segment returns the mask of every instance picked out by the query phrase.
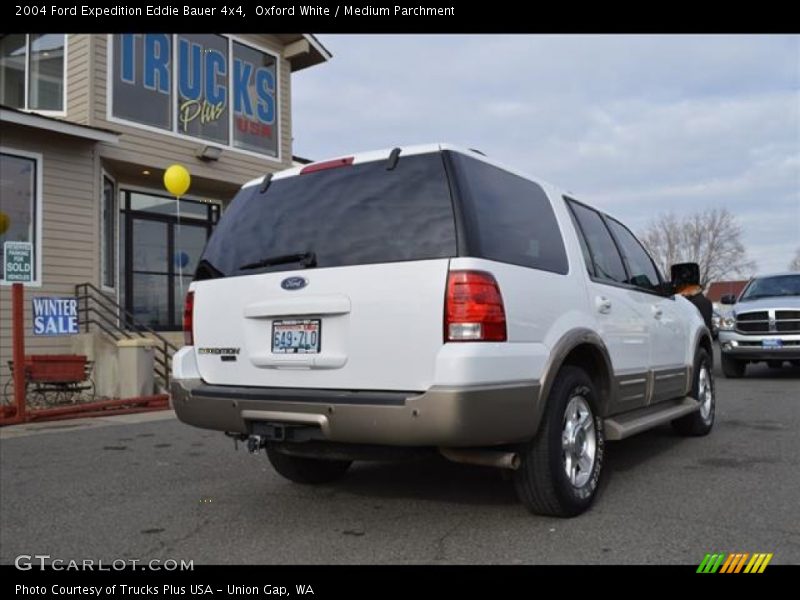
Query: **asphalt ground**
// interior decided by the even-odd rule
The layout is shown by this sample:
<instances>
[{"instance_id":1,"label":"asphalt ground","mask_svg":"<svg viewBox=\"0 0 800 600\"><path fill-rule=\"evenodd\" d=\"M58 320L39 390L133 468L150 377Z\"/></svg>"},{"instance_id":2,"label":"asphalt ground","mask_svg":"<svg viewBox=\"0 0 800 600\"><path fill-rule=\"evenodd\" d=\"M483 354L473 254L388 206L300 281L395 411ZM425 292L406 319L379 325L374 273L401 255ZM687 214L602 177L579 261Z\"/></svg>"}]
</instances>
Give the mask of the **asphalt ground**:
<instances>
[{"instance_id":1,"label":"asphalt ground","mask_svg":"<svg viewBox=\"0 0 800 600\"><path fill-rule=\"evenodd\" d=\"M308 487L287 482L273 472L264 455L252 456L219 433L189 428L165 413L9 427L0 430L0 563L9 564L20 554L47 554L60 559L158 559L193 560L195 564L444 564L477 563L524 564L698 564L706 552L772 552L776 563L800 564L800 367L777 371L751 366L746 379L727 380L717 375L717 421L710 437L683 439L666 426L608 446L605 477L597 501L588 513L570 520L530 516L517 502L511 483L497 470L453 464L441 459L393 463L356 463L344 480L331 485Z\"/></svg>"}]
</instances>

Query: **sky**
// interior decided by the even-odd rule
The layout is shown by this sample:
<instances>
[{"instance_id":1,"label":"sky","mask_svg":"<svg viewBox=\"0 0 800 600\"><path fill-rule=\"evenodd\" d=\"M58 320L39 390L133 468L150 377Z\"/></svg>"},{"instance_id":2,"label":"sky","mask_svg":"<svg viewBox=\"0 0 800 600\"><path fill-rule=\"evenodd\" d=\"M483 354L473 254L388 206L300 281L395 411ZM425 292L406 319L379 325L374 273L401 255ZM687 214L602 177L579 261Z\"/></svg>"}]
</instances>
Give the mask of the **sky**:
<instances>
[{"instance_id":1,"label":"sky","mask_svg":"<svg viewBox=\"0 0 800 600\"><path fill-rule=\"evenodd\" d=\"M332 61L294 74L292 90L294 153L316 160L366 150L433 142L448 142L480 150L501 162L574 193L578 198L619 218L638 233L659 213L685 214L712 207L728 207L744 230L743 241L759 273L785 270L800 245L800 36L778 36L450 35L319 35L318 39L333 53Z\"/></svg>"}]
</instances>

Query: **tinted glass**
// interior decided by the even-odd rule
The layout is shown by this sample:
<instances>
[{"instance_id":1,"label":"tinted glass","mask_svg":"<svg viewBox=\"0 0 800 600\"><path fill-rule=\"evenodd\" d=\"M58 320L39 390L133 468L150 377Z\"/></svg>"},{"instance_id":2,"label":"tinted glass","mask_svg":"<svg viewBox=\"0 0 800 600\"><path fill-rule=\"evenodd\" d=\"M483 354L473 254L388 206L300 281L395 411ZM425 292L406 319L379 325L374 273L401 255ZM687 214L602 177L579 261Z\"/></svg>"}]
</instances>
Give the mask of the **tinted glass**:
<instances>
[{"instance_id":1,"label":"tinted glass","mask_svg":"<svg viewBox=\"0 0 800 600\"><path fill-rule=\"evenodd\" d=\"M788 275L766 277L755 279L749 284L739 301L755 300L759 298L783 296L800 296L800 274L792 274Z\"/></svg>"},{"instance_id":2,"label":"tinted glass","mask_svg":"<svg viewBox=\"0 0 800 600\"><path fill-rule=\"evenodd\" d=\"M596 278L622 283L626 282L627 277L622 260L615 244L608 230L599 214L595 211L577 203L569 202L569 205L578 221L593 259L595 274Z\"/></svg>"},{"instance_id":3,"label":"tinted glass","mask_svg":"<svg viewBox=\"0 0 800 600\"><path fill-rule=\"evenodd\" d=\"M111 288L115 287L116 249L117 247L115 234L117 214L115 203L114 184L110 179L103 177L103 198L101 219L102 249L102 281L103 285Z\"/></svg>"},{"instance_id":4,"label":"tinted glass","mask_svg":"<svg viewBox=\"0 0 800 600\"><path fill-rule=\"evenodd\" d=\"M575 215L573 210L568 210L577 235L578 237L584 261L589 275L595 276L594 264L585 238Z\"/></svg>"},{"instance_id":5,"label":"tinted glass","mask_svg":"<svg viewBox=\"0 0 800 600\"><path fill-rule=\"evenodd\" d=\"M5 278L5 261L3 257L5 242L30 242L34 249L34 259L31 266L35 270L36 234L36 172L37 164L35 160L25 157L8 154L0 154L0 181L3 185L0 189L0 280Z\"/></svg>"},{"instance_id":6,"label":"tinted glass","mask_svg":"<svg viewBox=\"0 0 800 600\"><path fill-rule=\"evenodd\" d=\"M615 235L628 266L630 277L627 282L636 286L648 289L655 289L660 282L658 274L648 254L630 231L618 222L612 219L606 219L609 227Z\"/></svg>"},{"instance_id":7,"label":"tinted glass","mask_svg":"<svg viewBox=\"0 0 800 600\"><path fill-rule=\"evenodd\" d=\"M0 104L17 108L25 108L25 85L27 52L26 51L26 34L3 34L0 38Z\"/></svg>"},{"instance_id":8,"label":"tinted glass","mask_svg":"<svg viewBox=\"0 0 800 600\"><path fill-rule=\"evenodd\" d=\"M278 119L276 62L274 57L238 43L233 42L233 72L234 146L253 151L278 156Z\"/></svg>"},{"instance_id":9,"label":"tinted glass","mask_svg":"<svg viewBox=\"0 0 800 600\"><path fill-rule=\"evenodd\" d=\"M29 108L33 109L58 111L63 110L64 60L64 34L30 34L30 57Z\"/></svg>"},{"instance_id":10,"label":"tinted glass","mask_svg":"<svg viewBox=\"0 0 800 600\"><path fill-rule=\"evenodd\" d=\"M222 36L211 34L183 34L177 36L178 52L178 101L175 109L179 133L227 145L229 139L228 90L228 74L227 70L228 40Z\"/></svg>"},{"instance_id":11,"label":"tinted glass","mask_svg":"<svg viewBox=\"0 0 800 600\"><path fill-rule=\"evenodd\" d=\"M173 105L171 72L172 68L172 35L158 33L156 34L114 34L113 39L112 92L112 113L116 117L164 129L172 129L171 109Z\"/></svg>"},{"instance_id":12,"label":"tinted glass","mask_svg":"<svg viewBox=\"0 0 800 600\"><path fill-rule=\"evenodd\" d=\"M565 274L568 269L567 257L558 224L547 196L543 189L535 183L483 162L458 153L448 153L453 163L458 184L459 195L469 238L469 253L483 258Z\"/></svg>"},{"instance_id":13,"label":"tinted glass","mask_svg":"<svg viewBox=\"0 0 800 600\"><path fill-rule=\"evenodd\" d=\"M217 271L216 275L229 276L298 268L298 262L251 270L241 267L261 260L298 253L314 252L318 268L450 257L456 254L455 226L450 195L441 153L401 157L394 170L387 170L385 160L335 168L272 181L265 193L260 192L260 184L242 189L222 216L204 252L203 260ZM202 270L197 277L207 276Z\"/></svg>"}]
</instances>

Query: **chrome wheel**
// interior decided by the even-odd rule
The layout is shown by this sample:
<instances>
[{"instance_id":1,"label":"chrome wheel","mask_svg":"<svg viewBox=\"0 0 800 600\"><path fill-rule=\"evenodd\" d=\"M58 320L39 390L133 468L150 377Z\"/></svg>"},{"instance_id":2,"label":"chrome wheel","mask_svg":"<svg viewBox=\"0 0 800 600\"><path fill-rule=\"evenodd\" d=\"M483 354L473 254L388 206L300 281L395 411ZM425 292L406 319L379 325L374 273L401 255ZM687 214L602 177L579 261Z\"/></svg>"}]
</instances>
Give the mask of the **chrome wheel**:
<instances>
[{"instance_id":1,"label":"chrome wheel","mask_svg":"<svg viewBox=\"0 0 800 600\"><path fill-rule=\"evenodd\" d=\"M567 479L574 488L582 488L590 478L595 461L597 446L597 439L593 414L586 400L580 395L574 395L569 400L564 417L562 433L562 462Z\"/></svg>"},{"instance_id":2,"label":"chrome wheel","mask_svg":"<svg viewBox=\"0 0 800 600\"><path fill-rule=\"evenodd\" d=\"M708 422L713 409L713 384L710 373L706 365L703 364L698 375L698 397L697 399L700 403L700 415L704 422Z\"/></svg>"}]
</instances>

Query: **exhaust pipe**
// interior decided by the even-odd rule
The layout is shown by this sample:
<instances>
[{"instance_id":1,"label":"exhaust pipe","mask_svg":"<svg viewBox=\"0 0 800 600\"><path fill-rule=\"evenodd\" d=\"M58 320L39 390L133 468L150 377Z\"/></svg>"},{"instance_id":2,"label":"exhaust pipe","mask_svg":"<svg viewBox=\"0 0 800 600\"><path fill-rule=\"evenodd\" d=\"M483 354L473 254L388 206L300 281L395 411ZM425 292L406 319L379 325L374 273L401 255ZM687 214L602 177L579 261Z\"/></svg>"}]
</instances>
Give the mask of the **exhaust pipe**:
<instances>
[{"instance_id":1,"label":"exhaust pipe","mask_svg":"<svg viewBox=\"0 0 800 600\"><path fill-rule=\"evenodd\" d=\"M439 452L447 459L453 462L493 467L504 469L517 470L520 465L520 459L518 453L493 450L462 448L439 448Z\"/></svg>"}]
</instances>

